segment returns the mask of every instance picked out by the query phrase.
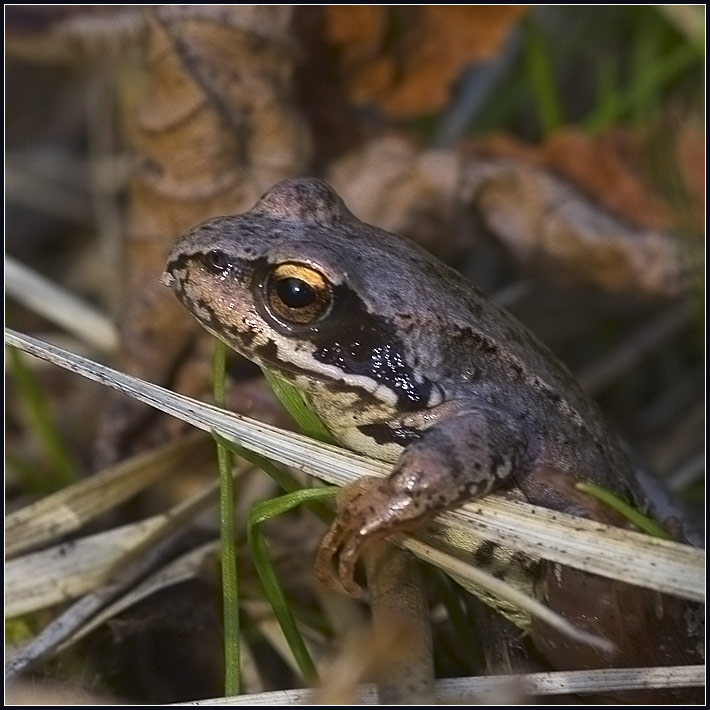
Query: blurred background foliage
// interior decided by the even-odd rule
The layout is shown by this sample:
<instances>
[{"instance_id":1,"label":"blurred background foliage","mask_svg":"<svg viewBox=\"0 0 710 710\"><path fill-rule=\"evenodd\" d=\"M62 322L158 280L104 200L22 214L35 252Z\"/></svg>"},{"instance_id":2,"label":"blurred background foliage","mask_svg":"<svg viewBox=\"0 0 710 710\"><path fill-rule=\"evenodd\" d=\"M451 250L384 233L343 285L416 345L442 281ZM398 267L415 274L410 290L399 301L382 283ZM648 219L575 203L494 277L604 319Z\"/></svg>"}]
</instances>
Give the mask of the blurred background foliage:
<instances>
[{"instance_id":1,"label":"blurred background foliage","mask_svg":"<svg viewBox=\"0 0 710 710\"><path fill-rule=\"evenodd\" d=\"M651 299L631 288L620 294L581 283L572 272L564 283L515 260L496 240L484 235L462 245L455 234L441 234L441 254L496 295L559 353L602 404L639 459L665 478L670 488L700 509L704 487L704 344L703 339L705 172L705 6L320 6L302 7L278 25L259 24L253 45L276 38L294 76L283 79L311 136L312 151L293 158L291 171L327 175L337 162L383 136L402 137L423 149L462 150L471 146L489 155L536 165L573 180L600 210L608 209L627 222L663 231L679 248L693 275L690 287ZM119 351L126 334L121 314L134 264L123 252L128 210L135 202L136 130L129 117L147 90L144 52L148 10L141 8L6 6L6 254L67 288L118 323ZM218 651L202 652L219 634L210 577L175 594L168 612L151 603L89 640L96 659L88 668L69 655L51 663L43 671L139 702L166 702L219 694ZM98 410L105 405L102 389L45 367L33 368L15 353L5 361L9 374L6 419L7 506L12 509L94 471ZM100 358L112 353L69 337L19 295L33 286L20 284L8 297L5 321L17 329L52 338ZM289 671L256 627L250 629L257 660L272 666L265 687L288 683ZM115 524L163 507L183 495L180 482L174 488L122 507L110 520ZM261 390L247 398L266 419L281 421ZM440 658L442 672L461 672L454 654ZM245 365L234 365L238 387L255 374ZM256 178L244 197L246 209L263 188ZM159 277L160 265L147 269Z\"/></svg>"}]
</instances>

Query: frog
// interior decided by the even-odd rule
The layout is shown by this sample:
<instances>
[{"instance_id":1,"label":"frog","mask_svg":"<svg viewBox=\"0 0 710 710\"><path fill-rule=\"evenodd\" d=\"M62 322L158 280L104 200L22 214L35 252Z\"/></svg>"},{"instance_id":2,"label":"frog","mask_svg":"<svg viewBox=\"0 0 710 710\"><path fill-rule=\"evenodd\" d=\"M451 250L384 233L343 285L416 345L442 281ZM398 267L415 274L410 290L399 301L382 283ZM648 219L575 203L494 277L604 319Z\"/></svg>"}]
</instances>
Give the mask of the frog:
<instances>
[{"instance_id":1,"label":"frog","mask_svg":"<svg viewBox=\"0 0 710 710\"><path fill-rule=\"evenodd\" d=\"M548 486L535 471L554 471L568 479L592 481L635 505L645 504L628 459L597 408L565 367L529 329L462 275L410 240L360 221L326 182L311 177L286 179L266 192L253 208L240 215L210 218L181 236L168 256L163 281L204 328L239 353L293 385L340 445L394 465L387 479L363 478L348 489L334 522L320 545L316 567L323 580L334 574L344 589L356 596L355 565L365 546L399 531L414 531L441 513L504 487L533 504L584 516L585 508L561 486Z\"/></svg>"},{"instance_id":2,"label":"frog","mask_svg":"<svg viewBox=\"0 0 710 710\"><path fill-rule=\"evenodd\" d=\"M651 506L630 461L596 405L552 352L522 323L458 272L412 241L359 220L324 180L301 176L276 183L246 213L209 218L180 237L168 255L162 280L207 331L299 392L337 444L392 465L387 478L363 477L344 490L334 521L321 542L316 557L316 574L325 584L335 581L352 596L362 595L355 578L357 561L366 547L395 533L416 531L443 513L495 491L539 506L622 526L621 517L576 490L575 482L588 480L644 511ZM581 626L597 632L599 624L619 649L610 656L531 626L536 645L555 668L661 665L700 662L702 641L695 618L700 611L681 600L551 563L536 565L522 559L521 569L539 577L539 596ZM474 563L489 563L494 545L484 541L473 553Z\"/></svg>"}]
</instances>

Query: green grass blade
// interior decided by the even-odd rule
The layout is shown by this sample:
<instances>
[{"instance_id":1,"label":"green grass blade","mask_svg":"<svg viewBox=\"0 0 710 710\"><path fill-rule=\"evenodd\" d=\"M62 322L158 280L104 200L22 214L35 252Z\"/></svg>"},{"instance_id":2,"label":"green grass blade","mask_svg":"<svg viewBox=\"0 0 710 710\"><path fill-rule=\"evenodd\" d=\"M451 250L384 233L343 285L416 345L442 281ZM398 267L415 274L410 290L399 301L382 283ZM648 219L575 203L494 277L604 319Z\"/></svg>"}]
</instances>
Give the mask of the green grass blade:
<instances>
[{"instance_id":1,"label":"green grass blade","mask_svg":"<svg viewBox=\"0 0 710 710\"><path fill-rule=\"evenodd\" d=\"M242 458L263 471L282 489L288 493L294 492L303 489L303 484L299 481L286 470L276 465L272 461L233 442L222 437L215 433L213 437L234 454ZM307 507L326 523L332 520L332 513L328 508L317 501L307 503Z\"/></svg>"},{"instance_id":2,"label":"green grass blade","mask_svg":"<svg viewBox=\"0 0 710 710\"><path fill-rule=\"evenodd\" d=\"M336 443L326 426L310 408L301 391L273 372L266 369L262 369L264 376L279 400L294 419L304 434L323 442L332 444Z\"/></svg>"},{"instance_id":3,"label":"green grass blade","mask_svg":"<svg viewBox=\"0 0 710 710\"><path fill-rule=\"evenodd\" d=\"M648 64L645 70L628 93L628 104L630 108L636 105L643 107L648 97L654 95L691 68L695 64L700 65L702 57L695 45L686 44L678 46L663 56Z\"/></svg>"},{"instance_id":4,"label":"green grass blade","mask_svg":"<svg viewBox=\"0 0 710 710\"><path fill-rule=\"evenodd\" d=\"M293 476L289 472L275 464L270 460L260 455L245 448L234 442L222 437L217 433L212 435L219 443L234 454L242 458L263 471L281 488L286 492L293 492L302 488L302 484Z\"/></svg>"},{"instance_id":5,"label":"green grass blade","mask_svg":"<svg viewBox=\"0 0 710 710\"><path fill-rule=\"evenodd\" d=\"M673 82L700 62L701 56L696 46L691 44L683 44L646 65L640 75L636 77L633 85L618 91L616 99L613 103L614 110L610 111L606 105L603 112L593 111L584 122L586 130L593 134L603 132L630 114L642 115L650 100Z\"/></svg>"},{"instance_id":6,"label":"green grass blade","mask_svg":"<svg viewBox=\"0 0 710 710\"><path fill-rule=\"evenodd\" d=\"M598 65L597 82L597 104L587 117L587 127L611 125L619 112L620 93L618 88L619 80L617 68L612 60L608 58L601 58Z\"/></svg>"},{"instance_id":7,"label":"green grass blade","mask_svg":"<svg viewBox=\"0 0 710 710\"><path fill-rule=\"evenodd\" d=\"M548 136L561 128L564 122L563 110L551 65L550 55L545 43L544 39L533 22L529 20L523 23L525 30L525 66L532 93L537 105L540 123L544 134Z\"/></svg>"},{"instance_id":8,"label":"green grass blade","mask_svg":"<svg viewBox=\"0 0 710 710\"><path fill-rule=\"evenodd\" d=\"M230 451L216 440L220 486L219 511L220 523L221 557L224 633L225 696L229 697L239 694L241 685L240 652L239 598L236 559L234 506L234 488L232 474L232 459ZM226 346L219 341L215 341L213 364L214 390L214 399L217 406L225 407L225 380Z\"/></svg>"},{"instance_id":9,"label":"green grass blade","mask_svg":"<svg viewBox=\"0 0 710 710\"><path fill-rule=\"evenodd\" d=\"M654 537L669 540L673 539L671 535L659 524L636 509L621 499L610 491L593 483L586 481L580 481L575 484L576 489L593 497L600 501L632 523L642 531Z\"/></svg>"},{"instance_id":10,"label":"green grass blade","mask_svg":"<svg viewBox=\"0 0 710 710\"><path fill-rule=\"evenodd\" d=\"M317 679L317 673L315 665L299 630L287 599L276 575L266 543L259 527L262 522L289 511L300 504L334 496L337 490L319 488L317 489L305 489L273 499L256 503L249 512L247 535L257 573L260 579L266 595L302 674L307 681L311 682Z\"/></svg>"},{"instance_id":11,"label":"green grass blade","mask_svg":"<svg viewBox=\"0 0 710 710\"><path fill-rule=\"evenodd\" d=\"M38 489L38 493L47 494L70 485L78 480L78 470L52 421L46 399L29 369L24 362L22 354L16 348L11 348L7 351L14 378L29 420L36 435L54 472L54 476L50 478L34 476L30 479L24 478L28 485Z\"/></svg>"},{"instance_id":12,"label":"green grass blade","mask_svg":"<svg viewBox=\"0 0 710 710\"><path fill-rule=\"evenodd\" d=\"M631 74L630 86L634 87L643 86L646 82L646 71L658 58L659 48L663 46L661 32L660 19L656 13L646 12L640 12L638 29L634 34L630 55ZM650 90L643 92L629 108L633 122L642 127L654 113L655 109L660 105L659 87L651 85Z\"/></svg>"}]
</instances>

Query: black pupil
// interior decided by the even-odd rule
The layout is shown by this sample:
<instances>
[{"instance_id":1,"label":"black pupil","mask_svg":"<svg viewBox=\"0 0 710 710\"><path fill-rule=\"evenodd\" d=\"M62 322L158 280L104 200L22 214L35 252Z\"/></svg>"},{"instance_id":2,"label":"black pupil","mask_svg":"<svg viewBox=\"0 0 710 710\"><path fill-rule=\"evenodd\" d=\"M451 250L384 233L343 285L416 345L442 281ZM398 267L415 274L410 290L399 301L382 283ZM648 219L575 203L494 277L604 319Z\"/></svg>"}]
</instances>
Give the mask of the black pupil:
<instances>
[{"instance_id":1,"label":"black pupil","mask_svg":"<svg viewBox=\"0 0 710 710\"><path fill-rule=\"evenodd\" d=\"M278 281L276 288L279 297L284 304L292 308L302 308L312 304L316 296L314 289L309 284L302 280L297 278L286 278Z\"/></svg>"},{"instance_id":2,"label":"black pupil","mask_svg":"<svg viewBox=\"0 0 710 710\"><path fill-rule=\"evenodd\" d=\"M209 265L216 270L221 271L226 271L228 270L233 266L227 254L218 250L212 250L205 256Z\"/></svg>"}]
</instances>

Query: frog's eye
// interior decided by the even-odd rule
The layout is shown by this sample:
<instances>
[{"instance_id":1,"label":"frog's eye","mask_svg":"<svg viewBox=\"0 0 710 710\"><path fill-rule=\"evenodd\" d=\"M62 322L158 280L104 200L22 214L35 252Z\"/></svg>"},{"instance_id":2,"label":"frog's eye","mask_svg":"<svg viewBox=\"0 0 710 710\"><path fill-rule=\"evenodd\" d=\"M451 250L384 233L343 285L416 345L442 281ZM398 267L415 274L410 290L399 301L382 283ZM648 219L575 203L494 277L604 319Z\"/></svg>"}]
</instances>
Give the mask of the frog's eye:
<instances>
[{"instance_id":1,"label":"frog's eye","mask_svg":"<svg viewBox=\"0 0 710 710\"><path fill-rule=\"evenodd\" d=\"M318 320L330 310L333 295L331 285L321 273L309 266L292 263L285 263L277 266L269 273L264 283L264 287L267 309L273 317L288 324L306 325Z\"/></svg>"},{"instance_id":2,"label":"frog's eye","mask_svg":"<svg viewBox=\"0 0 710 710\"><path fill-rule=\"evenodd\" d=\"M233 266L233 260L229 255L222 251L214 249L204 255L204 262L210 270L220 273L223 273L230 270Z\"/></svg>"}]
</instances>

